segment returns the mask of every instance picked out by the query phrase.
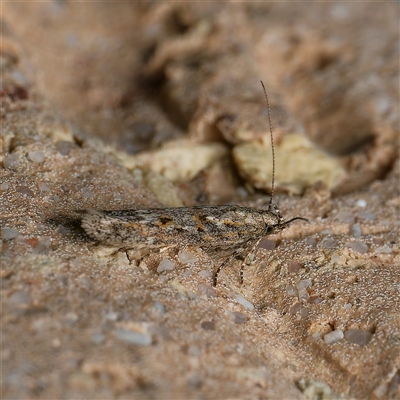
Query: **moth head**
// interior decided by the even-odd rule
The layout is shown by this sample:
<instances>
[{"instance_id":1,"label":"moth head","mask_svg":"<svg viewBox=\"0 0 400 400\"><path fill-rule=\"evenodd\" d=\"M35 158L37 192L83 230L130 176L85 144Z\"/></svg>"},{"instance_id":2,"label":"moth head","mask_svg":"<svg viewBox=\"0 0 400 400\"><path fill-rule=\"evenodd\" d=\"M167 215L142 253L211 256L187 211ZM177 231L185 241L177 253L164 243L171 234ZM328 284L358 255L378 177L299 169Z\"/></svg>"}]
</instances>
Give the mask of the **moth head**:
<instances>
[{"instance_id":1,"label":"moth head","mask_svg":"<svg viewBox=\"0 0 400 400\"><path fill-rule=\"evenodd\" d=\"M266 221L266 227L265 229L267 234L277 233L281 231L292 222L296 220L303 220L308 222L308 220L304 218L300 217L295 217L287 221L284 221L283 217L281 215L280 211L274 204L270 204L268 210L269 222Z\"/></svg>"}]
</instances>

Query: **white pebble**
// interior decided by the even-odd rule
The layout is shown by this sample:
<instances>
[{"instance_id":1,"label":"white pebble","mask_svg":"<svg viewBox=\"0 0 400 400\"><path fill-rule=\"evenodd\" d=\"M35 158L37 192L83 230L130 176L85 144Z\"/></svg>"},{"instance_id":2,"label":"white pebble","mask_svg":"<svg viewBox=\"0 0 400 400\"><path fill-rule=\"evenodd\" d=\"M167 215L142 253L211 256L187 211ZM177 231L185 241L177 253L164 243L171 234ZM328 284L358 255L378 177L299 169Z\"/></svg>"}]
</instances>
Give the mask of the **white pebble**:
<instances>
[{"instance_id":1,"label":"white pebble","mask_svg":"<svg viewBox=\"0 0 400 400\"><path fill-rule=\"evenodd\" d=\"M6 169L11 169L19 165L19 158L17 154L9 154L3 158L3 164Z\"/></svg>"},{"instance_id":2,"label":"white pebble","mask_svg":"<svg viewBox=\"0 0 400 400\"><path fill-rule=\"evenodd\" d=\"M245 314L238 312L234 311L232 312L228 310L227 309L227 313L228 315L235 324L245 324L247 321L247 317Z\"/></svg>"},{"instance_id":3,"label":"white pebble","mask_svg":"<svg viewBox=\"0 0 400 400\"><path fill-rule=\"evenodd\" d=\"M81 192L83 196L83 197L88 198L93 197L93 195L94 195L92 190L91 189L87 187L83 187L81 190Z\"/></svg>"},{"instance_id":4,"label":"white pebble","mask_svg":"<svg viewBox=\"0 0 400 400\"><path fill-rule=\"evenodd\" d=\"M157 268L157 272L160 273L164 272L165 271L172 271L175 267L175 263L168 259L165 259L161 261Z\"/></svg>"},{"instance_id":5,"label":"white pebble","mask_svg":"<svg viewBox=\"0 0 400 400\"><path fill-rule=\"evenodd\" d=\"M43 162L45 157L44 158L44 153L41 151L30 151L28 154L28 158L32 161L37 163L41 163Z\"/></svg>"},{"instance_id":6,"label":"white pebble","mask_svg":"<svg viewBox=\"0 0 400 400\"><path fill-rule=\"evenodd\" d=\"M296 290L293 286L289 285L286 285L286 289L285 287L288 296L291 297L293 297L297 295L297 291Z\"/></svg>"},{"instance_id":7,"label":"white pebble","mask_svg":"<svg viewBox=\"0 0 400 400\"><path fill-rule=\"evenodd\" d=\"M203 270L199 272L199 275L203 278L207 279L212 277L213 276L212 271L208 270Z\"/></svg>"},{"instance_id":8,"label":"white pebble","mask_svg":"<svg viewBox=\"0 0 400 400\"><path fill-rule=\"evenodd\" d=\"M304 280L300 280L296 285L297 289L302 289L313 286L312 285L312 279L302 279Z\"/></svg>"},{"instance_id":9,"label":"white pebble","mask_svg":"<svg viewBox=\"0 0 400 400\"><path fill-rule=\"evenodd\" d=\"M4 191L8 189L9 188L9 184L8 182L4 182L0 184L0 190Z\"/></svg>"},{"instance_id":10,"label":"white pebble","mask_svg":"<svg viewBox=\"0 0 400 400\"><path fill-rule=\"evenodd\" d=\"M358 224L354 224L354 226L353 224L350 230L351 235L355 237L360 237L362 236L362 232L360 226Z\"/></svg>"},{"instance_id":11,"label":"white pebble","mask_svg":"<svg viewBox=\"0 0 400 400\"><path fill-rule=\"evenodd\" d=\"M363 346L367 345L372 338L373 334L370 332L365 330L359 329L350 329L345 332L344 336L347 341L351 343L357 344L361 346Z\"/></svg>"},{"instance_id":12,"label":"white pebble","mask_svg":"<svg viewBox=\"0 0 400 400\"><path fill-rule=\"evenodd\" d=\"M381 246L375 249L375 252L378 253L383 253L388 254L392 253L392 248L388 247L390 246L384 245L382 246Z\"/></svg>"},{"instance_id":13,"label":"white pebble","mask_svg":"<svg viewBox=\"0 0 400 400\"><path fill-rule=\"evenodd\" d=\"M13 306L22 307L27 306L31 301L31 297L30 293L26 291L21 289L22 290L18 290L11 295L8 300L9 304L12 304Z\"/></svg>"},{"instance_id":14,"label":"white pebble","mask_svg":"<svg viewBox=\"0 0 400 400\"><path fill-rule=\"evenodd\" d=\"M367 202L363 199L360 199L356 201L356 205L359 207L365 208L367 206Z\"/></svg>"},{"instance_id":15,"label":"white pebble","mask_svg":"<svg viewBox=\"0 0 400 400\"><path fill-rule=\"evenodd\" d=\"M98 332L91 335L91 341L94 343L99 344L105 341L105 336L101 333Z\"/></svg>"},{"instance_id":16,"label":"white pebble","mask_svg":"<svg viewBox=\"0 0 400 400\"><path fill-rule=\"evenodd\" d=\"M308 315L308 309L306 308L301 308L299 312L299 314L300 314L302 318L306 318Z\"/></svg>"},{"instance_id":17,"label":"white pebble","mask_svg":"<svg viewBox=\"0 0 400 400\"><path fill-rule=\"evenodd\" d=\"M344 335L342 330L335 330L325 335L324 338L325 343L329 345L337 342L342 339L343 339Z\"/></svg>"},{"instance_id":18,"label":"white pebble","mask_svg":"<svg viewBox=\"0 0 400 400\"><path fill-rule=\"evenodd\" d=\"M335 219L336 219L344 223L353 224L355 220L355 218L354 214L350 211L340 211L335 215Z\"/></svg>"},{"instance_id":19,"label":"white pebble","mask_svg":"<svg viewBox=\"0 0 400 400\"><path fill-rule=\"evenodd\" d=\"M47 183L39 183L39 189L41 192L45 192L50 191L50 187L49 186Z\"/></svg>"},{"instance_id":20,"label":"white pebble","mask_svg":"<svg viewBox=\"0 0 400 400\"><path fill-rule=\"evenodd\" d=\"M254 309L254 305L243 297L242 295L238 294L236 297L237 302L242 305L246 308L252 310Z\"/></svg>"},{"instance_id":21,"label":"white pebble","mask_svg":"<svg viewBox=\"0 0 400 400\"><path fill-rule=\"evenodd\" d=\"M298 296L299 300L306 302L309 300L309 294L306 289L307 288L300 288L298 291Z\"/></svg>"},{"instance_id":22,"label":"white pebble","mask_svg":"<svg viewBox=\"0 0 400 400\"><path fill-rule=\"evenodd\" d=\"M326 238L323 242L322 244L324 248L328 248L326 249L333 248L336 244L336 240L333 238Z\"/></svg>"},{"instance_id":23,"label":"white pebble","mask_svg":"<svg viewBox=\"0 0 400 400\"><path fill-rule=\"evenodd\" d=\"M352 241L347 243L346 242L346 246L350 248L354 251L359 252L357 253L363 254L367 253L369 249L369 247L366 243L357 241Z\"/></svg>"},{"instance_id":24,"label":"white pebble","mask_svg":"<svg viewBox=\"0 0 400 400\"><path fill-rule=\"evenodd\" d=\"M163 314L166 312L165 307L161 302L157 301L155 301L153 305L154 308L158 311Z\"/></svg>"},{"instance_id":25,"label":"white pebble","mask_svg":"<svg viewBox=\"0 0 400 400\"><path fill-rule=\"evenodd\" d=\"M113 321L114 322L118 320L118 313L113 311L108 311L110 312L107 312L104 316L105 319L109 321Z\"/></svg>"},{"instance_id":26,"label":"white pebble","mask_svg":"<svg viewBox=\"0 0 400 400\"><path fill-rule=\"evenodd\" d=\"M338 263L340 259L340 257L338 253L334 252L333 254L332 252L331 261L334 263Z\"/></svg>"},{"instance_id":27,"label":"white pebble","mask_svg":"<svg viewBox=\"0 0 400 400\"><path fill-rule=\"evenodd\" d=\"M192 264L198 261L198 259L191 253L187 251L183 250L178 253L178 257L181 263L182 262L184 264Z\"/></svg>"},{"instance_id":28,"label":"white pebble","mask_svg":"<svg viewBox=\"0 0 400 400\"><path fill-rule=\"evenodd\" d=\"M143 346L148 346L152 344L152 339L151 335L141 333L132 331L125 329L119 329L115 331L115 334L117 338L130 344L133 344Z\"/></svg>"},{"instance_id":29,"label":"white pebble","mask_svg":"<svg viewBox=\"0 0 400 400\"><path fill-rule=\"evenodd\" d=\"M198 289L200 293L205 294L208 298L217 297L217 294L214 288L211 286L207 284L202 283L198 285Z\"/></svg>"},{"instance_id":30,"label":"white pebble","mask_svg":"<svg viewBox=\"0 0 400 400\"><path fill-rule=\"evenodd\" d=\"M3 228L1 231L1 238L4 240L9 240L13 239L19 235L19 231L15 229L11 228Z\"/></svg>"}]
</instances>

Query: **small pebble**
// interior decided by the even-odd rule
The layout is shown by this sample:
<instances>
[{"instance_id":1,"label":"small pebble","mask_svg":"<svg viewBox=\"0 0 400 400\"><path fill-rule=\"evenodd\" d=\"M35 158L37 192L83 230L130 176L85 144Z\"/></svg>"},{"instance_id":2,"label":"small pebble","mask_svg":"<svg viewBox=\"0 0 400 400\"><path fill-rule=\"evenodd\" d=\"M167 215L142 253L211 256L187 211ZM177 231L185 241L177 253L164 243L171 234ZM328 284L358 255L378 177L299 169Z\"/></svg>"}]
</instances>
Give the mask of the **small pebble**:
<instances>
[{"instance_id":1,"label":"small pebble","mask_svg":"<svg viewBox=\"0 0 400 400\"><path fill-rule=\"evenodd\" d=\"M352 308L352 304L350 303L348 303L344 305L344 307L346 310L350 310Z\"/></svg>"},{"instance_id":2,"label":"small pebble","mask_svg":"<svg viewBox=\"0 0 400 400\"><path fill-rule=\"evenodd\" d=\"M333 252L335 253L332 253L331 260L334 263L338 263L340 261L340 257L338 253L337 252Z\"/></svg>"},{"instance_id":3,"label":"small pebble","mask_svg":"<svg viewBox=\"0 0 400 400\"><path fill-rule=\"evenodd\" d=\"M179 261L183 263L184 264L192 264L197 262L198 260L193 254L187 251L183 250L184 251L179 251L178 256Z\"/></svg>"},{"instance_id":4,"label":"small pebble","mask_svg":"<svg viewBox=\"0 0 400 400\"><path fill-rule=\"evenodd\" d=\"M296 273L303 267L300 264L294 261L289 261L288 266L288 272L292 273Z\"/></svg>"},{"instance_id":5,"label":"small pebble","mask_svg":"<svg viewBox=\"0 0 400 400\"><path fill-rule=\"evenodd\" d=\"M35 196L33 192L29 187L23 185L16 187L16 191L24 195L32 197L36 197Z\"/></svg>"},{"instance_id":6,"label":"small pebble","mask_svg":"<svg viewBox=\"0 0 400 400\"><path fill-rule=\"evenodd\" d=\"M213 276L212 271L208 270L203 270L199 272L199 275L203 278L208 279L212 277Z\"/></svg>"},{"instance_id":7,"label":"small pebble","mask_svg":"<svg viewBox=\"0 0 400 400\"><path fill-rule=\"evenodd\" d=\"M308 315L308 309L304 307L300 309L299 314L300 314L302 318L306 318Z\"/></svg>"},{"instance_id":8,"label":"small pebble","mask_svg":"<svg viewBox=\"0 0 400 400\"><path fill-rule=\"evenodd\" d=\"M335 215L335 219L345 223L352 224L355 222L355 217L353 213L349 211L340 211Z\"/></svg>"},{"instance_id":9,"label":"small pebble","mask_svg":"<svg viewBox=\"0 0 400 400\"><path fill-rule=\"evenodd\" d=\"M236 301L240 304L242 305L246 308L250 310L252 310L254 309L254 305L243 297L243 296L239 294L236 297Z\"/></svg>"},{"instance_id":10,"label":"small pebble","mask_svg":"<svg viewBox=\"0 0 400 400\"><path fill-rule=\"evenodd\" d=\"M19 165L19 158L17 154L9 154L3 158L3 162L4 168L9 169L11 169Z\"/></svg>"},{"instance_id":11,"label":"small pebble","mask_svg":"<svg viewBox=\"0 0 400 400\"><path fill-rule=\"evenodd\" d=\"M91 341L94 343L99 344L104 342L105 338L105 336L101 333L95 333L91 335Z\"/></svg>"},{"instance_id":12,"label":"small pebble","mask_svg":"<svg viewBox=\"0 0 400 400\"><path fill-rule=\"evenodd\" d=\"M94 196L94 194L92 190L88 187L83 187L81 190L82 195L86 198L90 198Z\"/></svg>"},{"instance_id":13,"label":"small pebble","mask_svg":"<svg viewBox=\"0 0 400 400\"><path fill-rule=\"evenodd\" d=\"M71 232L70 229L60 224L57 228L57 232L61 234L69 234Z\"/></svg>"},{"instance_id":14,"label":"small pebble","mask_svg":"<svg viewBox=\"0 0 400 400\"><path fill-rule=\"evenodd\" d=\"M286 285L286 287L285 288L288 296L291 297L297 296L297 292L295 288L294 287L290 285Z\"/></svg>"},{"instance_id":15,"label":"small pebble","mask_svg":"<svg viewBox=\"0 0 400 400\"><path fill-rule=\"evenodd\" d=\"M360 217L364 219L372 222L375 221L376 217L375 214L367 212L361 212L360 215Z\"/></svg>"},{"instance_id":16,"label":"small pebble","mask_svg":"<svg viewBox=\"0 0 400 400\"><path fill-rule=\"evenodd\" d=\"M115 332L116 337L121 340L130 344L132 344L142 346L148 346L152 344L152 339L151 335L146 334L138 332L131 331L126 329L117 329Z\"/></svg>"},{"instance_id":17,"label":"small pebble","mask_svg":"<svg viewBox=\"0 0 400 400\"><path fill-rule=\"evenodd\" d=\"M312 285L312 279L302 279L304 280L300 280L296 285L297 289L302 289L313 286Z\"/></svg>"},{"instance_id":18,"label":"small pebble","mask_svg":"<svg viewBox=\"0 0 400 400\"><path fill-rule=\"evenodd\" d=\"M37 254L44 254L50 249L51 245L51 238L46 236L44 236L40 238L37 243L34 247L34 252Z\"/></svg>"},{"instance_id":19,"label":"small pebble","mask_svg":"<svg viewBox=\"0 0 400 400\"><path fill-rule=\"evenodd\" d=\"M381 253L388 254L392 253L392 248L388 247L390 246L384 245L379 247L374 250L376 254L377 253Z\"/></svg>"},{"instance_id":20,"label":"small pebble","mask_svg":"<svg viewBox=\"0 0 400 400\"><path fill-rule=\"evenodd\" d=\"M162 302L156 301L155 301L153 305L154 308L158 311L163 314L166 312L164 304L160 303Z\"/></svg>"},{"instance_id":21,"label":"small pebble","mask_svg":"<svg viewBox=\"0 0 400 400\"><path fill-rule=\"evenodd\" d=\"M46 183L39 183L39 190L42 192L46 192L50 191L50 188L48 184Z\"/></svg>"},{"instance_id":22,"label":"small pebble","mask_svg":"<svg viewBox=\"0 0 400 400\"><path fill-rule=\"evenodd\" d=\"M323 241L322 246L325 248L330 249L328 248L333 248L335 246L336 242L334 238L327 238Z\"/></svg>"},{"instance_id":23,"label":"small pebble","mask_svg":"<svg viewBox=\"0 0 400 400\"><path fill-rule=\"evenodd\" d=\"M299 302L296 303L290 307L289 312L290 315L294 315L300 311L301 307L301 303Z\"/></svg>"},{"instance_id":24,"label":"small pebble","mask_svg":"<svg viewBox=\"0 0 400 400\"><path fill-rule=\"evenodd\" d=\"M65 156L69 155L70 151L75 148L77 147L73 142L67 141L58 141L55 145L56 150L62 155Z\"/></svg>"},{"instance_id":25,"label":"small pebble","mask_svg":"<svg viewBox=\"0 0 400 400\"><path fill-rule=\"evenodd\" d=\"M356 241L352 241L347 243L346 242L346 246L357 252L361 254L364 254L368 252L369 248L367 244L363 242Z\"/></svg>"},{"instance_id":26,"label":"small pebble","mask_svg":"<svg viewBox=\"0 0 400 400\"><path fill-rule=\"evenodd\" d=\"M69 312L65 314L63 318L67 323L73 323L78 321L79 317L76 313L72 312Z\"/></svg>"},{"instance_id":27,"label":"small pebble","mask_svg":"<svg viewBox=\"0 0 400 400\"><path fill-rule=\"evenodd\" d=\"M335 330L329 333L324 336L324 340L326 344L330 345L335 343L342 339L343 339L344 335L342 330Z\"/></svg>"},{"instance_id":28,"label":"small pebble","mask_svg":"<svg viewBox=\"0 0 400 400\"><path fill-rule=\"evenodd\" d=\"M160 273L167 271L171 271L174 270L175 266L175 263L172 261L168 259L165 259L161 261L157 268L157 272Z\"/></svg>"},{"instance_id":29,"label":"small pebble","mask_svg":"<svg viewBox=\"0 0 400 400\"><path fill-rule=\"evenodd\" d=\"M114 311L111 311L107 312L104 316L105 320L111 321L114 322L118 320L118 313Z\"/></svg>"},{"instance_id":30,"label":"small pebble","mask_svg":"<svg viewBox=\"0 0 400 400\"><path fill-rule=\"evenodd\" d=\"M350 329L346 331L345 330L344 336L347 341L361 346L364 346L368 344L372 338L373 334L370 332L364 330L358 329Z\"/></svg>"},{"instance_id":31,"label":"small pebble","mask_svg":"<svg viewBox=\"0 0 400 400\"><path fill-rule=\"evenodd\" d=\"M276 248L276 242L269 239L265 237L263 238L262 238L258 245L258 248L269 250L272 250Z\"/></svg>"},{"instance_id":32,"label":"small pebble","mask_svg":"<svg viewBox=\"0 0 400 400\"><path fill-rule=\"evenodd\" d=\"M8 190L9 186L9 183L8 182L4 182L0 184L0 190L4 191L7 190Z\"/></svg>"},{"instance_id":33,"label":"small pebble","mask_svg":"<svg viewBox=\"0 0 400 400\"><path fill-rule=\"evenodd\" d=\"M14 306L19 307L25 307L30 304L31 300L31 294L28 292L24 290L17 290L9 297L8 302Z\"/></svg>"},{"instance_id":34,"label":"small pebble","mask_svg":"<svg viewBox=\"0 0 400 400\"><path fill-rule=\"evenodd\" d=\"M308 292L306 288L300 288L298 291L298 296L299 300L300 300L304 302L308 302L310 297Z\"/></svg>"},{"instance_id":35,"label":"small pebble","mask_svg":"<svg viewBox=\"0 0 400 400\"><path fill-rule=\"evenodd\" d=\"M19 235L19 231L17 229L9 228L2 228L1 231L1 238L4 240L9 240L13 239Z\"/></svg>"},{"instance_id":36,"label":"small pebble","mask_svg":"<svg viewBox=\"0 0 400 400\"><path fill-rule=\"evenodd\" d=\"M235 324L245 324L247 321L247 316L244 314L243 313L234 311L235 312L229 312L229 315L232 320Z\"/></svg>"},{"instance_id":37,"label":"small pebble","mask_svg":"<svg viewBox=\"0 0 400 400\"><path fill-rule=\"evenodd\" d=\"M199 297L199 295L193 291L189 290L187 290L186 295L188 299L193 300L197 300Z\"/></svg>"},{"instance_id":38,"label":"small pebble","mask_svg":"<svg viewBox=\"0 0 400 400\"><path fill-rule=\"evenodd\" d=\"M305 340L307 340L307 342L313 342L318 340L321 339L320 333L319 332L315 332Z\"/></svg>"},{"instance_id":39,"label":"small pebble","mask_svg":"<svg viewBox=\"0 0 400 400\"><path fill-rule=\"evenodd\" d=\"M362 232L360 226L357 224L355 224L351 226L350 233L352 236L357 237L357 238L362 236Z\"/></svg>"},{"instance_id":40,"label":"small pebble","mask_svg":"<svg viewBox=\"0 0 400 400\"><path fill-rule=\"evenodd\" d=\"M217 297L217 294L214 288L214 287L211 286L207 284L202 283L198 285L198 290L201 294L205 294L206 296L210 298Z\"/></svg>"},{"instance_id":41,"label":"small pebble","mask_svg":"<svg viewBox=\"0 0 400 400\"><path fill-rule=\"evenodd\" d=\"M202 379L200 375L196 373L194 373L188 378L187 383L190 386L196 389L200 389L203 383Z\"/></svg>"},{"instance_id":42,"label":"small pebble","mask_svg":"<svg viewBox=\"0 0 400 400\"><path fill-rule=\"evenodd\" d=\"M41 151L30 151L28 154L28 158L32 161L37 163L41 163L43 162L45 157L43 152Z\"/></svg>"},{"instance_id":43,"label":"small pebble","mask_svg":"<svg viewBox=\"0 0 400 400\"><path fill-rule=\"evenodd\" d=\"M310 246L315 245L316 241L316 239L312 237L308 237L306 240L306 245Z\"/></svg>"},{"instance_id":44,"label":"small pebble","mask_svg":"<svg viewBox=\"0 0 400 400\"><path fill-rule=\"evenodd\" d=\"M312 304L318 304L322 302L324 300L319 296L313 295L315 296L310 296L308 300L309 303Z\"/></svg>"},{"instance_id":45,"label":"small pebble","mask_svg":"<svg viewBox=\"0 0 400 400\"><path fill-rule=\"evenodd\" d=\"M365 208L367 206L367 202L363 199L360 199L356 201L356 205L359 207Z\"/></svg>"},{"instance_id":46,"label":"small pebble","mask_svg":"<svg viewBox=\"0 0 400 400\"><path fill-rule=\"evenodd\" d=\"M203 321L201 324L202 329L207 330L215 330L215 322L213 321Z\"/></svg>"}]
</instances>

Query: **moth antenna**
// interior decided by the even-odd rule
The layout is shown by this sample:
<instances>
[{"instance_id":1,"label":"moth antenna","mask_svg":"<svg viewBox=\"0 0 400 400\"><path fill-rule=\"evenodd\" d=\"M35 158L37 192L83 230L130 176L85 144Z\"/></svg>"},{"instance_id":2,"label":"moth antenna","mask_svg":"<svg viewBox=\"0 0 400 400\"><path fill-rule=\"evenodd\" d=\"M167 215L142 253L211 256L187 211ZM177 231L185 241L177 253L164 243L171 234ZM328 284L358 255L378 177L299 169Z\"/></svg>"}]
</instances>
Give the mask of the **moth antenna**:
<instances>
[{"instance_id":1,"label":"moth antenna","mask_svg":"<svg viewBox=\"0 0 400 400\"><path fill-rule=\"evenodd\" d=\"M272 204L274 193L275 169L275 153L273 135L271 119L271 114L269 102L266 89L265 88L263 81L260 81L263 89L267 104L268 112L268 116L270 131L271 144L272 154L272 178L271 191L271 195L269 203L269 209L273 208L272 207Z\"/></svg>"}]
</instances>

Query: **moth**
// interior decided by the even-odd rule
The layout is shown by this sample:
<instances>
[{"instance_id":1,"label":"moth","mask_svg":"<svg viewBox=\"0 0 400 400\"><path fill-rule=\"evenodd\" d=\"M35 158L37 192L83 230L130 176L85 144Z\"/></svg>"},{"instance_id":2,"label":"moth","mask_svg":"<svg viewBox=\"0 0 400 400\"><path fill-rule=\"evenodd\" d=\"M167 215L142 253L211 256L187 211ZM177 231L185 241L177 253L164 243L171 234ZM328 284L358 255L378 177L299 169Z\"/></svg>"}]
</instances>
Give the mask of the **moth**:
<instances>
[{"instance_id":1,"label":"moth","mask_svg":"<svg viewBox=\"0 0 400 400\"><path fill-rule=\"evenodd\" d=\"M102 244L137 250L146 249L150 251L163 248L171 248L181 246L198 246L207 252L212 249L234 249L233 253L217 268L213 275L213 286L217 285L218 276L222 268L235 259L243 260L240 272L240 281L243 282L243 276L244 260L264 236L282 231L287 225L296 220L307 220L301 217L296 217L284 222L279 210L273 203L275 167L275 157L269 104L266 90L264 85L261 81L267 103L272 149L273 167L271 193L268 209L264 210L236 205L208 206L202 206L167 208L135 209L107 211L88 210L82 218L82 227L88 235Z\"/></svg>"}]
</instances>

